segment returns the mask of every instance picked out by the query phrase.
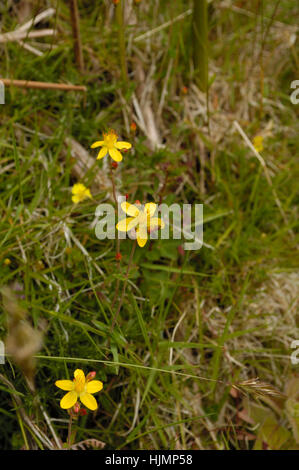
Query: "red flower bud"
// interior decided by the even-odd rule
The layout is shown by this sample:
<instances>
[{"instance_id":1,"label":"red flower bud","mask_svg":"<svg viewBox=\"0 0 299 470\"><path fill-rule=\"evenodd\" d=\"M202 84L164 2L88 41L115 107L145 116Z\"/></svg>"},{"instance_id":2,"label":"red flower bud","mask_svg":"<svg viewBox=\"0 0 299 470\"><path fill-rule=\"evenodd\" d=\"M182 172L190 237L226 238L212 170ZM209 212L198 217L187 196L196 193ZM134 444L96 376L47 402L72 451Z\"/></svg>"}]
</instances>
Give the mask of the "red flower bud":
<instances>
[{"instance_id":1,"label":"red flower bud","mask_svg":"<svg viewBox=\"0 0 299 470\"><path fill-rule=\"evenodd\" d=\"M133 132L135 132L137 128L136 123L133 121L132 121L130 126L130 130Z\"/></svg>"},{"instance_id":2,"label":"red flower bud","mask_svg":"<svg viewBox=\"0 0 299 470\"><path fill-rule=\"evenodd\" d=\"M80 403L78 402L77 401L73 407L73 409L74 413L78 414L80 410Z\"/></svg>"},{"instance_id":3,"label":"red flower bud","mask_svg":"<svg viewBox=\"0 0 299 470\"><path fill-rule=\"evenodd\" d=\"M116 253L115 259L118 261L119 261L123 258L122 257L121 253Z\"/></svg>"},{"instance_id":4,"label":"red flower bud","mask_svg":"<svg viewBox=\"0 0 299 470\"><path fill-rule=\"evenodd\" d=\"M86 382L88 382L94 379L96 375L96 371L92 371L88 373L86 377Z\"/></svg>"}]
</instances>

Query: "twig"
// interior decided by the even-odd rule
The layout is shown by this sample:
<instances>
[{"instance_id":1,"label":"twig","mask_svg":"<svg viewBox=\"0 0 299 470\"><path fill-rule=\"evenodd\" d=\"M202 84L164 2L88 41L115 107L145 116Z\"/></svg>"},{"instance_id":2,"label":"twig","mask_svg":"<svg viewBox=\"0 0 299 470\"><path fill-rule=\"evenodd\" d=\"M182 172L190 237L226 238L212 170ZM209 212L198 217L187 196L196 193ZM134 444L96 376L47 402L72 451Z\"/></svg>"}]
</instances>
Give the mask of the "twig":
<instances>
[{"instance_id":1,"label":"twig","mask_svg":"<svg viewBox=\"0 0 299 470\"><path fill-rule=\"evenodd\" d=\"M26 88L43 89L51 89L69 91L79 91L86 92L87 88L84 86L78 86L65 84L55 83L41 82L37 81L17 80L12 79L0 78L0 82L7 86L13 86Z\"/></svg>"},{"instance_id":2,"label":"twig","mask_svg":"<svg viewBox=\"0 0 299 470\"><path fill-rule=\"evenodd\" d=\"M40 401L39 399L39 401L40 407L43 415L46 421L54 439L57 447L58 449L62 449L62 446L56 433L53 427L50 419Z\"/></svg>"},{"instance_id":3,"label":"twig","mask_svg":"<svg viewBox=\"0 0 299 470\"><path fill-rule=\"evenodd\" d=\"M82 72L84 71L84 63L80 33L80 20L78 8L77 0L71 0L70 3L70 8L71 20L74 42L74 49L76 62L79 70Z\"/></svg>"},{"instance_id":4,"label":"twig","mask_svg":"<svg viewBox=\"0 0 299 470\"><path fill-rule=\"evenodd\" d=\"M46 18L51 16L55 14L55 9L51 8L48 9L42 12L32 19L27 22L16 30L19 31L24 31L28 30L33 26L40 22Z\"/></svg>"},{"instance_id":5,"label":"twig","mask_svg":"<svg viewBox=\"0 0 299 470\"><path fill-rule=\"evenodd\" d=\"M19 44L25 49L40 57L44 55L41 51L32 46L31 46L25 42L21 41L19 41Z\"/></svg>"},{"instance_id":6,"label":"twig","mask_svg":"<svg viewBox=\"0 0 299 470\"><path fill-rule=\"evenodd\" d=\"M4 43L10 41L18 41L27 38L34 38L39 37L50 36L55 34L55 30L53 29L42 29L42 30L27 32L29 31L21 31L17 30L13 32L3 33L5 34L0 35L0 43Z\"/></svg>"}]
</instances>

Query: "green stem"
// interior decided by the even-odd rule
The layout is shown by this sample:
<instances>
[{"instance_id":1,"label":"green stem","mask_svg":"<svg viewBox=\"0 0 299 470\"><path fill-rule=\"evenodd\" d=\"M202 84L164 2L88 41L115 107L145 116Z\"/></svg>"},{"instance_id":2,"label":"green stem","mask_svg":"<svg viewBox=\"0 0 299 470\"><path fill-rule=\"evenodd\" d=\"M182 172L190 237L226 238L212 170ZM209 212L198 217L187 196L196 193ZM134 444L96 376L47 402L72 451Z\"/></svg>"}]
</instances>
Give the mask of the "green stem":
<instances>
[{"instance_id":1,"label":"green stem","mask_svg":"<svg viewBox=\"0 0 299 470\"><path fill-rule=\"evenodd\" d=\"M126 276L123 287L120 300L118 306L117 310L113 318L111 327L110 332L113 331L117 318L120 312L120 311L123 301L128 280L129 274L131 267L135 251L137 243L137 240L135 240L133 245L132 248L128 265L126 273Z\"/></svg>"},{"instance_id":2,"label":"green stem","mask_svg":"<svg viewBox=\"0 0 299 470\"><path fill-rule=\"evenodd\" d=\"M126 53L126 48L125 39L124 28L123 5L123 1L119 0L118 4L116 6L116 19L118 26L118 36L119 50L120 58L121 70L122 80L124 84L126 82L128 78L127 74Z\"/></svg>"},{"instance_id":3,"label":"green stem","mask_svg":"<svg viewBox=\"0 0 299 470\"><path fill-rule=\"evenodd\" d=\"M110 174L112 186L113 197L115 204L116 210L117 212L118 204L116 192L116 186L113 171L112 169ZM112 303L112 308L113 308L118 295L119 289L119 279L117 279L116 287L115 292ZM116 255L121 252L120 251L120 240L118 235L118 231L116 231ZM120 270L120 260L117 260L117 267L118 273Z\"/></svg>"},{"instance_id":4,"label":"green stem","mask_svg":"<svg viewBox=\"0 0 299 470\"><path fill-rule=\"evenodd\" d=\"M68 440L67 438L68 448L70 451L71 447L71 443L72 427L72 415L70 414L69 422L68 427Z\"/></svg>"},{"instance_id":5,"label":"green stem","mask_svg":"<svg viewBox=\"0 0 299 470\"><path fill-rule=\"evenodd\" d=\"M193 11L192 32L193 54L193 59L196 81L199 87L202 91L206 92L208 87L208 25L207 0L193 0Z\"/></svg>"}]
</instances>

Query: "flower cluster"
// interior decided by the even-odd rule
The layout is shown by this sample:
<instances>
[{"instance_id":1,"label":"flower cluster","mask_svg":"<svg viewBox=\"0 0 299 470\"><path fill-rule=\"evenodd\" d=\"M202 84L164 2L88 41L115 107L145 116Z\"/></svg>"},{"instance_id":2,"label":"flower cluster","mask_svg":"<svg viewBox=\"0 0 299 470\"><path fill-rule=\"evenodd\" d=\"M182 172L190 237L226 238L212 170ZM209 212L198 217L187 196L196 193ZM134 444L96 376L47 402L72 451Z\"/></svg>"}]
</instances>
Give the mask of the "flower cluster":
<instances>
[{"instance_id":1,"label":"flower cluster","mask_svg":"<svg viewBox=\"0 0 299 470\"><path fill-rule=\"evenodd\" d=\"M164 222L160 219L154 216L157 205L154 203L147 203L142 210L142 208L125 202L121 206L123 210L129 217L122 220L116 225L117 231L127 232L133 229L135 230L137 242L140 247L144 247L148 239L148 233L158 228L164 228ZM114 130L111 130L106 133L103 133L103 140L94 142L91 146L91 148L95 148L102 147L98 154L97 159L103 159L108 153L114 161L113 164L114 165L121 161L123 157L120 150L129 150L132 146L129 142L123 141L118 141L118 136ZM136 132L136 124L132 122L131 127L132 132Z\"/></svg>"},{"instance_id":2,"label":"flower cluster","mask_svg":"<svg viewBox=\"0 0 299 470\"><path fill-rule=\"evenodd\" d=\"M60 401L60 405L62 409L72 410L76 414L82 414L84 410L80 410L80 406L79 399L89 410L96 410L98 407L97 401L92 395L102 390L103 386L102 382L94 379L96 372L91 372L85 377L84 372L80 369L75 369L73 380L59 380L54 383L57 387L67 392ZM144 247L148 239L148 233L159 228L164 228L164 223L162 219L154 216L158 205L152 202L142 205L137 200L134 205L124 201L121 206L124 212L129 216L119 221L116 227L118 231L122 232L135 231L136 239L139 246ZM127 141L119 141L115 130L111 130L103 134L103 140L94 142L91 146L92 149L101 147L96 159L103 159L108 153L113 160L113 167L117 168L118 162L122 161L123 157L120 150L127 151L133 146ZM75 205L87 199L92 197L90 190L81 183L76 183L72 188L72 200ZM134 134L136 130L136 123L131 123L131 130ZM122 257L118 251L116 254L116 260L120 261Z\"/></svg>"}]
</instances>

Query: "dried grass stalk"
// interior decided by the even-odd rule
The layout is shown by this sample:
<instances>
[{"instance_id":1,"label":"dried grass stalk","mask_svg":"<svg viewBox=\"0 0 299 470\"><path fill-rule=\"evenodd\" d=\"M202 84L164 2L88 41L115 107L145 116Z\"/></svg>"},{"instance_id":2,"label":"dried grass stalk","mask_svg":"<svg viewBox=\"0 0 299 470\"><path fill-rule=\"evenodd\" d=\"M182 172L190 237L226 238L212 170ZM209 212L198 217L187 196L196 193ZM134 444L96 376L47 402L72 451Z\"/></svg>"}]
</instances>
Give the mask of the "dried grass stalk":
<instances>
[{"instance_id":1,"label":"dried grass stalk","mask_svg":"<svg viewBox=\"0 0 299 470\"><path fill-rule=\"evenodd\" d=\"M82 49L82 45L80 33L80 20L78 8L77 0L71 0L70 3L70 11L72 28L74 41L74 48L76 63L81 74L84 70L84 62Z\"/></svg>"},{"instance_id":2,"label":"dried grass stalk","mask_svg":"<svg viewBox=\"0 0 299 470\"><path fill-rule=\"evenodd\" d=\"M254 378L232 385L233 388L244 393L250 393L258 397L266 397L270 396L275 397L281 397L285 396L271 385L260 381L259 378Z\"/></svg>"}]
</instances>

